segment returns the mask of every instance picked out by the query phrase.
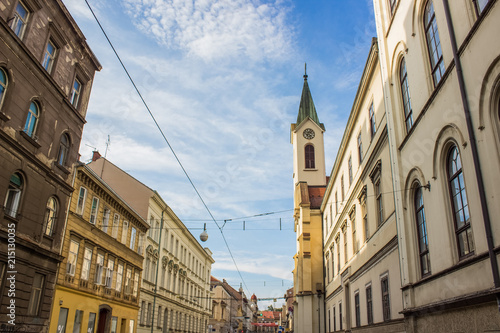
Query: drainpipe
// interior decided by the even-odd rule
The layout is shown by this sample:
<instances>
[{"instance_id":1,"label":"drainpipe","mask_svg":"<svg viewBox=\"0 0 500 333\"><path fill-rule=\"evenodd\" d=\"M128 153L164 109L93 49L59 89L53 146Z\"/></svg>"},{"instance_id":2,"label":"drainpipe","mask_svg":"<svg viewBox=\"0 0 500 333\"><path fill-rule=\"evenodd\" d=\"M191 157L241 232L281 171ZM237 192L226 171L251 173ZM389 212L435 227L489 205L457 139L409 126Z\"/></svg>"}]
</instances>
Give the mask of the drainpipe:
<instances>
[{"instance_id":1,"label":"drainpipe","mask_svg":"<svg viewBox=\"0 0 500 333\"><path fill-rule=\"evenodd\" d=\"M327 319L326 310L326 287L328 279L325 274L325 264L328 264L324 262L323 267L323 293L325 296L323 300L324 320L323 319L324 325L324 332L327 332L327 328L326 317ZM324 236L326 233L325 229L324 231L323 217L322 215L322 236L321 234L322 240L323 257L324 259L325 242L325 238ZM318 312L320 312L320 296L318 293ZM321 326L320 321L321 323L320 317L319 320L319 332L321 333ZM334 269L332 266L332 270ZM333 253L330 254L333 255Z\"/></svg>"},{"instance_id":2,"label":"drainpipe","mask_svg":"<svg viewBox=\"0 0 500 333\"><path fill-rule=\"evenodd\" d=\"M156 273L154 290L153 305L152 317L151 328L151 333L153 333L154 328L155 310L156 299L158 283L158 277L159 267L161 263L161 238L163 226L164 219L163 218L164 211L162 211L161 222L159 238L159 244L158 248L159 252L158 257L158 262L156 266Z\"/></svg>"},{"instance_id":3,"label":"drainpipe","mask_svg":"<svg viewBox=\"0 0 500 333\"><path fill-rule=\"evenodd\" d=\"M470 143L471 141L471 149L474 165L474 169L479 192L482 213L484 220L484 224L491 267L492 268L494 287L496 288L500 288L500 281L499 270L496 256L494 250L494 245L490 218L486 200L485 190L481 172L480 162L477 150L477 146L470 113L469 103L467 99L465 84L460 59L458 52L456 38L454 31L453 24L450 12L448 0L443 0L445 13L454 59L460 91L467 127ZM496 293L498 309L500 313L500 293Z\"/></svg>"}]
</instances>

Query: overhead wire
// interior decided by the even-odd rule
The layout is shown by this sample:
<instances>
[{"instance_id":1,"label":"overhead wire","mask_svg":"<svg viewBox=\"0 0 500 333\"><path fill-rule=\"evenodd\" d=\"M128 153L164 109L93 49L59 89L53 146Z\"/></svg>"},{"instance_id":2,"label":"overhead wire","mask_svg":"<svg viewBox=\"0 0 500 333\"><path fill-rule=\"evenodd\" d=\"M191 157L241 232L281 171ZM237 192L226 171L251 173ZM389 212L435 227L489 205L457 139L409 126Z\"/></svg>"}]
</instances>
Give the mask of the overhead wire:
<instances>
[{"instance_id":1,"label":"overhead wire","mask_svg":"<svg viewBox=\"0 0 500 333\"><path fill-rule=\"evenodd\" d=\"M189 181L200 200L214 223L216 224L220 231L225 244L232 259L236 269L246 289L249 290L238 267L235 259L229 246L222 229L216 220L187 172L174 150L157 121L138 88L123 62L120 57L113 44L107 35L104 29L93 10L91 6L87 0L85 0L86 3L93 16L96 21L122 67L137 93L148 112L162 136L185 175Z\"/></svg>"}]
</instances>

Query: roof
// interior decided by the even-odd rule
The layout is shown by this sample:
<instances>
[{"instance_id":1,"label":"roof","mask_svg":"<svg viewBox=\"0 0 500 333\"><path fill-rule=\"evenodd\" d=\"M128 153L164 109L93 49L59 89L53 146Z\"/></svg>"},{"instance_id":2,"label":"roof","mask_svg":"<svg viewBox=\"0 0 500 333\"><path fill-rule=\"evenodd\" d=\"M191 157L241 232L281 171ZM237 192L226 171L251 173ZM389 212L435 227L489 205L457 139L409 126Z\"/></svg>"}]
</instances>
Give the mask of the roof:
<instances>
[{"instance_id":1,"label":"roof","mask_svg":"<svg viewBox=\"0 0 500 333\"><path fill-rule=\"evenodd\" d=\"M311 119L314 122L324 130L324 126L319 120L307 81L307 73L304 76L304 82L301 99L299 107L299 111L296 123L297 126L307 119Z\"/></svg>"},{"instance_id":2,"label":"roof","mask_svg":"<svg viewBox=\"0 0 500 333\"><path fill-rule=\"evenodd\" d=\"M308 186L309 200L311 209L319 209L321 206L322 201L325 194L326 188L326 186L320 186L322 187L316 186Z\"/></svg>"}]
</instances>

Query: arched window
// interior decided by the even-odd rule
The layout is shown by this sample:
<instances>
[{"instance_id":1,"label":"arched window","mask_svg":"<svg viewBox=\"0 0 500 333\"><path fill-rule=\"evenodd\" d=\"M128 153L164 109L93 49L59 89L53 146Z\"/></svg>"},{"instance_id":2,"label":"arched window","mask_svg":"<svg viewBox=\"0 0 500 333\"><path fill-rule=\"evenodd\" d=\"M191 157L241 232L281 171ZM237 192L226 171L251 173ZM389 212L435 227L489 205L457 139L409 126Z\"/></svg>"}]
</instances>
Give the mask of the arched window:
<instances>
[{"instance_id":1,"label":"arched window","mask_svg":"<svg viewBox=\"0 0 500 333\"><path fill-rule=\"evenodd\" d=\"M5 213L11 217L16 218L20 202L22 192L23 188L23 179L20 173L17 172L11 175L7 193L4 205Z\"/></svg>"},{"instance_id":2,"label":"arched window","mask_svg":"<svg viewBox=\"0 0 500 333\"><path fill-rule=\"evenodd\" d=\"M467 197L462 168L460 153L457 146L453 145L449 151L447 161L447 169L450 193L452 204L455 229L460 258L474 252L474 244L471 225L470 224L470 217Z\"/></svg>"},{"instance_id":3,"label":"arched window","mask_svg":"<svg viewBox=\"0 0 500 333\"><path fill-rule=\"evenodd\" d=\"M1 108L4 98L8 83L7 78L7 76L5 72L1 67L0 70L0 108Z\"/></svg>"},{"instance_id":4,"label":"arched window","mask_svg":"<svg viewBox=\"0 0 500 333\"><path fill-rule=\"evenodd\" d=\"M56 219L57 213L57 202L55 198L54 197L50 197L47 203L45 217L45 224L44 222L45 227L44 234L47 236L52 236Z\"/></svg>"},{"instance_id":5,"label":"arched window","mask_svg":"<svg viewBox=\"0 0 500 333\"><path fill-rule=\"evenodd\" d=\"M305 146L305 168L308 169L314 169L315 167L315 159L314 146L309 144Z\"/></svg>"},{"instance_id":6,"label":"arched window","mask_svg":"<svg viewBox=\"0 0 500 333\"><path fill-rule=\"evenodd\" d=\"M426 222L422 191L420 184L416 189L414 196L414 205L416 218L417 228L418 247L419 251L421 273L423 277L431 272L430 267L430 259L428 241L428 236Z\"/></svg>"},{"instance_id":7,"label":"arched window","mask_svg":"<svg viewBox=\"0 0 500 333\"><path fill-rule=\"evenodd\" d=\"M413 125L413 119L411 101L408 82L406 65L405 58L403 57L400 64L400 86L404 111L406 130L408 134Z\"/></svg>"},{"instance_id":8,"label":"arched window","mask_svg":"<svg viewBox=\"0 0 500 333\"><path fill-rule=\"evenodd\" d=\"M67 158L69 151L70 146L70 142L68 134L67 135L66 133L61 136L58 156L58 160L57 161L59 165L64 166L66 163Z\"/></svg>"},{"instance_id":9,"label":"arched window","mask_svg":"<svg viewBox=\"0 0 500 333\"><path fill-rule=\"evenodd\" d=\"M439 34L432 0L429 0L425 8L424 19L424 23L427 45L430 61L434 85L435 87L439 83L445 71L445 68L441 49L440 42Z\"/></svg>"},{"instance_id":10,"label":"arched window","mask_svg":"<svg viewBox=\"0 0 500 333\"><path fill-rule=\"evenodd\" d=\"M31 137L33 137L35 132L39 117L39 107L36 102L32 102L30 105L24 129L24 132L30 136Z\"/></svg>"}]
</instances>

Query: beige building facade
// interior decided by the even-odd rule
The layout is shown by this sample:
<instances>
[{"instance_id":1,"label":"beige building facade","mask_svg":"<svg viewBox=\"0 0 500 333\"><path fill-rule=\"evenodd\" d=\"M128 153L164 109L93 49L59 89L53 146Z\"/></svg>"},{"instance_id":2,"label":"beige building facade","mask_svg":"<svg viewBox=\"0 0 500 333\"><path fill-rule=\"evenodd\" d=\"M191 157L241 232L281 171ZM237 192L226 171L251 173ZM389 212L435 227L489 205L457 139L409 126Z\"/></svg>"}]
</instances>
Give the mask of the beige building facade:
<instances>
[{"instance_id":1,"label":"beige building facade","mask_svg":"<svg viewBox=\"0 0 500 333\"><path fill-rule=\"evenodd\" d=\"M211 251L207 248L203 248L172 210L163 200L158 193L140 182L104 158L95 155L89 166L119 193L148 223L150 227L148 233L144 235L144 269L141 287L140 310L138 317L137 332L206 332L211 311L210 286L210 278L211 266L214 262Z\"/></svg>"},{"instance_id":2,"label":"beige building facade","mask_svg":"<svg viewBox=\"0 0 500 333\"><path fill-rule=\"evenodd\" d=\"M497 35L500 30L500 6L497 1L439 0L396 1L374 0L375 15L379 40L380 60L393 161L393 180L398 223L403 306L408 332L482 332L500 330L500 315L498 309L498 247L500 243L499 205L500 185L498 174L500 167L499 113L500 45Z\"/></svg>"}]
</instances>

